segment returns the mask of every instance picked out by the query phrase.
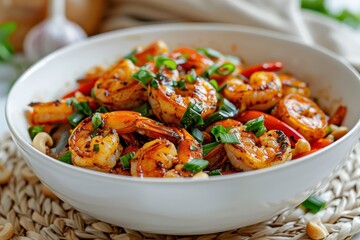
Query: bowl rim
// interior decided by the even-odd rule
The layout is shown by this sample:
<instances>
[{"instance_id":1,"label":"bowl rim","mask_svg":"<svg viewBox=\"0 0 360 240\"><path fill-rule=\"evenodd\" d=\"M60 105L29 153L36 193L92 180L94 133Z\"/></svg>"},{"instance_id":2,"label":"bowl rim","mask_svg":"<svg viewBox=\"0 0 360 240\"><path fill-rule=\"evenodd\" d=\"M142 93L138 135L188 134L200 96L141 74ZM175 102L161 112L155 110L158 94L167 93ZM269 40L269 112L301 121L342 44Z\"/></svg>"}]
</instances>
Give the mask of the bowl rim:
<instances>
[{"instance_id":1,"label":"bowl rim","mask_svg":"<svg viewBox=\"0 0 360 240\"><path fill-rule=\"evenodd\" d=\"M293 36L262 29L240 25L224 23L168 23L164 24L157 24L127 28L109 32L97 35L57 50L45 57L29 68L26 72L21 75L12 88L7 98L5 111L6 115L6 120L12 137L15 138L19 145L32 151L42 159L69 170L99 177L130 182L153 183L164 184L204 182L222 181L226 181L250 176L266 174L303 163L311 158L316 158L329 149L337 146L360 131L360 118L345 136L330 145L311 154L292 161L266 168L253 171L241 172L234 174L216 176L206 179L180 178L158 178L148 177L144 178L105 173L67 164L57 160L43 153L31 146L29 142L23 139L12 123L12 117L10 113L11 102L9 101L15 97L15 90L20 87L22 82L26 81L32 74L35 71L47 64L47 62L80 47L85 47L90 44L97 42L119 38L123 36L131 36L156 31L180 30L184 31L189 30L212 31L240 32L246 34L254 35L260 37L270 38L282 41L293 43L320 53L343 65L349 71L360 81L360 74L342 57L319 45L308 45Z\"/></svg>"}]
</instances>

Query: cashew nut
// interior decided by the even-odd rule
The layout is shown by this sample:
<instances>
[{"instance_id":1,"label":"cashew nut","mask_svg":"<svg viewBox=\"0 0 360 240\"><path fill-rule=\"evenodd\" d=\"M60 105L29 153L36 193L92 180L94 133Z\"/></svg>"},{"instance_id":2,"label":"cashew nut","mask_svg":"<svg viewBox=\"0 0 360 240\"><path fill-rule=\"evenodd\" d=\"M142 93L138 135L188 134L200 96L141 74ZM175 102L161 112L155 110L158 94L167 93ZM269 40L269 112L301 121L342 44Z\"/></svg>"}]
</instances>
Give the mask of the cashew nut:
<instances>
[{"instance_id":1,"label":"cashew nut","mask_svg":"<svg viewBox=\"0 0 360 240\"><path fill-rule=\"evenodd\" d=\"M203 172L199 172L195 174L192 178L199 179L205 179L209 178L209 175L207 173Z\"/></svg>"},{"instance_id":2,"label":"cashew nut","mask_svg":"<svg viewBox=\"0 0 360 240\"><path fill-rule=\"evenodd\" d=\"M3 225L0 225L0 240L6 240L11 239L14 233L14 229L12 224L8 222Z\"/></svg>"},{"instance_id":3,"label":"cashew nut","mask_svg":"<svg viewBox=\"0 0 360 240\"><path fill-rule=\"evenodd\" d=\"M6 167L1 164L0 165L0 185L4 185L8 183L10 180L12 176L12 171L9 171Z\"/></svg>"},{"instance_id":4,"label":"cashew nut","mask_svg":"<svg viewBox=\"0 0 360 240\"><path fill-rule=\"evenodd\" d=\"M334 137L335 141L336 140L342 137L343 136L349 131L347 127L345 126L341 126L339 127L335 125L333 126L331 125L332 132L331 133Z\"/></svg>"},{"instance_id":5,"label":"cashew nut","mask_svg":"<svg viewBox=\"0 0 360 240\"><path fill-rule=\"evenodd\" d=\"M306 229L307 234L310 238L315 240L320 239L322 239L329 235L329 233L326 228L322 223L319 217L315 217L315 218L309 220L307 224Z\"/></svg>"},{"instance_id":6,"label":"cashew nut","mask_svg":"<svg viewBox=\"0 0 360 240\"><path fill-rule=\"evenodd\" d=\"M295 148L292 153L293 155L293 156L301 153L310 151L311 149L310 143L306 140L304 139L300 139L296 142L295 147Z\"/></svg>"},{"instance_id":7,"label":"cashew nut","mask_svg":"<svg viewBox=\"0 0 360 240\"><path fill-rule=\"evenodd\" d=\"M53 145L53 141L50 135L44 132L39 132L34 138L32 144L34 147L43 153L47 154L46 153L48 149L48 146L52 146Z\"/></svg>"}]
</instances>

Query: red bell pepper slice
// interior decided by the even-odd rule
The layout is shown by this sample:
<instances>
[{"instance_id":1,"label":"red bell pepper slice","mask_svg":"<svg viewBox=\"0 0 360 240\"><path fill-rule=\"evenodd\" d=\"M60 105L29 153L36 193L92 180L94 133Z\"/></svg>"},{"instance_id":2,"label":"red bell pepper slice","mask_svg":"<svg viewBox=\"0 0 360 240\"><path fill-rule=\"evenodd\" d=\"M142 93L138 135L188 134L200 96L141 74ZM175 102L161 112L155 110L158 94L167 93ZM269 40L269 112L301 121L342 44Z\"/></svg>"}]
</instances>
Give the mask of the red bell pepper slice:
<instances>
[{"instance_id":1,"label":"red bell pepper slice","mask_svg":"<svg viewBox=\"0 0 360 240\"><path fill-rule=\"evenodd\" d=\"M320 138L320 139L315 140L310 143L311 146L311 150L306 152L299 153L292 157L292 160L308 155L321 149L331 144L333 142L328 139L324 138Z\"/></svg>"},{"instance_id":2,"label":"red bell pepper slice","mask_svg":"<svg viewBox=\"0 0 360 240\"><path fill-rule=\"evenodd\" d=\"M299 139L305 139L303 136L294 129L285 123L278 119L268 114L258 111L252 110L248 110L239 114L235 119L239 121L244 123L261 116L264 116L264 124L267 129L272 130L280 130L284 132L286 136L288 136L292 146L294 147L296 143Z\"/></svg>"},{"instance_id":3,"label":"red bell pepper slice","mask_svg":"<svg viewBox=\"0 0 360 240\"><path fill-rule=\"evenodd\" d=\"M73 97L77 91L78 91L85 95L85 96L89 96L91 93L91 91L95 84L98 79L97 77L91 79L85 83L81 84L77 89L72 91L68 93L62 97L63 99Z\"/></svg>"},{"instance_id":4,"label":"red bell pepper slice","mask_svg":"<svg viewBox=\"0 0 360 240\"><path fill-rule=\"evenodd\" d=\"M283 67L283 63L278 61L274 61L276 62L267 62L262 64L251 66L243 70L242 70L241 74L246 77L248 78L254 73L260 71L267 71L271 72L274 71L278 71L282 69Z\"/></svg>"}]
</instances>

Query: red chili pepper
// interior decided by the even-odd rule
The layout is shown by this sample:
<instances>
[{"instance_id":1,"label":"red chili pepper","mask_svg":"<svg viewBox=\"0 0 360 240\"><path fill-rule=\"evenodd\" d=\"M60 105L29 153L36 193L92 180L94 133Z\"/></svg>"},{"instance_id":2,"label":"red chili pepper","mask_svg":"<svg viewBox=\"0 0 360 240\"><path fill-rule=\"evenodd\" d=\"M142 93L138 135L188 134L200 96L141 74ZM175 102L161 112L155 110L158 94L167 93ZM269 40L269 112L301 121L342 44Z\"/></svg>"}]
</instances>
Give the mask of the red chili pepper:
<instances>
[{"instance_id":1,"label":"red chili pepper","mask_svg":"<svg viewBox=\"0 0 360 240\"><path fill-rule=\"evenodd\" d=\"M99 78L94 78L85 83L80 85L77 89L72 91L68 93L62 97L63 99L73 97L77 91L78 91L87 96L91 94L91 91L95 84L98 79Z\"/></svg>"},{"instance_id":2,"label":"red chili pepper","mask_svg":"<svg viewBox=\"0 0 360 240\"><path fill-rule=\"evenodd\" d=\"M325 138L321 138L316 140L315 140L311 142L310 141L311 149L313 150L317 150L325 147L331 144L333 142Z\"/></svg>"},{"instance_id":3,"label":"red chili pepper","mask_svg":"<svg viewBox=\"0 0 360 240\"><path fill-rule=\"evenodd\" d=\"M272 130L280 130L284 132L286 136L288 136L292 146L294 147L296 143L299 139L305 139L303 136L294 129L285 123L278 119L268 114L262 112L251 110L247 110L249 111L245 111L238 115L235 119L244 123L261 116L264 116L264 124L267 129Z\"/></svg>"},{"instance_id":4,"label":"red chili pepper","mask_svg":"<svg viewBox=\"0 0 360 240\"><path fill-rule=\"evenodd\" d=\"M310 151L304 152L297 154L294 156L293 156L291 160L294 160L300 158L304 156L306 156L310 154L319 150L320 149L311 149Z\"/></svg>"},{"instance_id":5,"label":"red chili pepper","mask_svg":"<svg viewBox=\"0 0 360 240\"><path fill-rule=\"evenodd\" d=\"M329 118L328 123L328 124L332 124L340 126L342 123L345 117L347 112L347 108L345 106L341 105L340 105L332 116Z\"/></svg>"},{"instance_id":6,"label":"red chili pepper","mask_svg":"<svg viewBox=\"0 0 360 240\"><path fill-rule=\"evenodd\" d=\"M267 62L262 64L251 66L245 69L241 72L242 75L248 78L255 72L262 71L278 71L282 69L283 67L283 63L281 62L275 61L277 62Z\"/></svg>"}]
</instances>

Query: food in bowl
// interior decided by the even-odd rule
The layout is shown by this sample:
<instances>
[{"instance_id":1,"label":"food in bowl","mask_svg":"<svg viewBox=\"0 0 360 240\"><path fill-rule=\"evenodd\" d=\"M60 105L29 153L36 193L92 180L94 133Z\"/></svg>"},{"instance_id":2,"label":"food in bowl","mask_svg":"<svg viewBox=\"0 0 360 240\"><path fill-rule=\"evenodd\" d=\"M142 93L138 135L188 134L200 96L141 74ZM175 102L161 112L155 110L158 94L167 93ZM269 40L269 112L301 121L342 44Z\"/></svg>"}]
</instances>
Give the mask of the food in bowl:
<instances>
[{"instance_id":1,"label":"food in bowl","mask_svg":"<svg viewBox=\"0 0 360 240\"><path fill-rule=\"evenodd\" d=\"M206 178L210 176L230 174L260 169L283 163L307 155L327 146L347 133L347 127L341 125L346 115L346 107L341 104L330 118L311 97L310 88L306 83L282 72L283 63L278 61L251 66L245 66L240 58L224 54L211 48L176 48L171 52L164 41L156 41L143 48L139 47L107 69L95 68L78 81L78 88L64 95L61 99L50 102L34 102L29 105L33 108L29 116L31 125L29 132L35 147L52 157L77 166L109 173L140 177L155 177L174 178L185 177Z\"/></svg>"}]
</instances>

